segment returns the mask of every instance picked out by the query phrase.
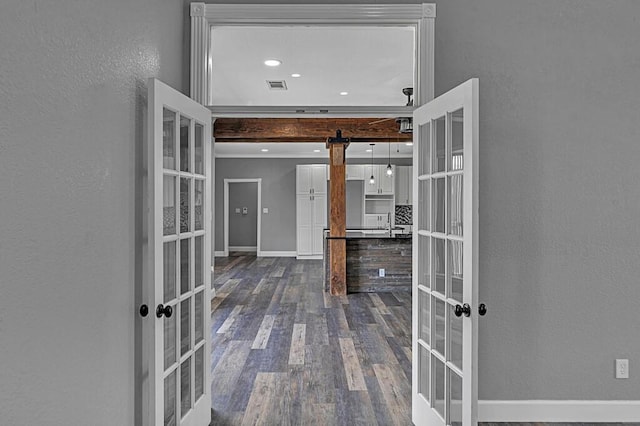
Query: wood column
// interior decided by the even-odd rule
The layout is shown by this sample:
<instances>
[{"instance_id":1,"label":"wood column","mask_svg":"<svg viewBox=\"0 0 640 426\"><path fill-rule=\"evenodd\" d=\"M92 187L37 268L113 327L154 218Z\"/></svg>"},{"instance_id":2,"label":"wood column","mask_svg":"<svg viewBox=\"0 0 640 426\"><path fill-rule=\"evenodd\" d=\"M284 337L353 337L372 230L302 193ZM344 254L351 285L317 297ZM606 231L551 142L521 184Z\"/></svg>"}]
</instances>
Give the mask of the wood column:
<instances>
[{"instance_id":1,"label":"wood column","mask_svg":"<svg viewBox=\"0 0 640 426\"><path fill-rule=\"evenodd\" d=\"M346 241L344 237L346 236L346 168L345 155L348 142L328 142L327 145L330 151L330 208L329 223L330 227L329 236L334 238L329 239L330 267L330 293L333 295L346 295Z\"/></svg>"}]
</instances>

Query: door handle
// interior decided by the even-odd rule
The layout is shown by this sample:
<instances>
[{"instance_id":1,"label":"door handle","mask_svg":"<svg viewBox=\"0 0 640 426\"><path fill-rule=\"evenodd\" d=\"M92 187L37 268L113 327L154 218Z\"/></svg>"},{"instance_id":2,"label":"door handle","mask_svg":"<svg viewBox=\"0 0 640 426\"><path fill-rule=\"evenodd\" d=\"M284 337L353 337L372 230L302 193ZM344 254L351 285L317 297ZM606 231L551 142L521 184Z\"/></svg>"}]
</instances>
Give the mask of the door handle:
<instances>
[{"instance_id":1,"label":"door handle","mask_svg":"<svg viewBox=\"0 0 640 426\"><path fill-rule=\"evenodd\" d=\"M484 316L487 312L486 304L482 303L478 306L478 312L480 316Z\"/></svg>"},{"instance_id":2,"label":"door handle","mask_svg":"<svg viewBox=\"0 0 640 426\"><path fill-rule=\"evenodd\" d=\"M466 303L461 306L458 304L456 304L454 313L457 317L461 317L464 314L465 317L469 317L471 313L471 309L469 304Z\"/></svg>"},{"instance_id":3,"label":"door handle","mask_svg":"<svg viewBox=\"0 0 640 426\"><path fill-rule=\"evenodd\" d=\"M164 315L165 317L170 318L172 315L173 310L171 306L167 305L168 306L163 306L163 304L159 304L157 307L156 311L156 315L159 319L160 318Z\"/></svg>"},{"instance_id":4,"label":"door handle","mask_svg":"<svg viewBox=\"0 0 640 426\"><path fill-rule=\"evenodd\" d=\"M149 311L148 306L145 304L144 304L140 306L139 311L139 312L142 317L146 317L148 315Z\"/></svg>"}]
</instances>

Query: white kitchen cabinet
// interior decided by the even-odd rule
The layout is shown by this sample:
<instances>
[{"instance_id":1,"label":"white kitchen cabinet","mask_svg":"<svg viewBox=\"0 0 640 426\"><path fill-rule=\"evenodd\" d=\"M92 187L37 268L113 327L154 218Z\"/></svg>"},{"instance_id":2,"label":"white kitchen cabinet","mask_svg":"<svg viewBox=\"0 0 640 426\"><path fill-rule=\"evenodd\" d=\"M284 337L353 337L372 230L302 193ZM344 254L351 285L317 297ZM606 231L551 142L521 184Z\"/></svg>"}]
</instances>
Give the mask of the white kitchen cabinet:
<instances>
[{"instance_id":1,"label":"white kitchen cabinet","mask_svg":"<svg viewBox=\"0 0 640 426\"><path fill-rule=\"evenodd\" d=\"M327 170L325 165L297 165L296 170L296 230L297 258L322 258L323 250L323 231L327 224Z\"/></svg>"},{"instance_id":2,"label":"white kitchen cabinet","mask_svg":"<svg viewBox=\"0 0 640 426\"><path fill-rule=\"evenodd\" d=\"M365 214L364 221L364 228L369 231L376 229L384 230L388 228L389 224L389 215L385 214Z\"/></svg>"},{"instance_id":3,"label":"white kitchen cabinet","mask_svg":"<svg viewBox=\"0 0 640 426\"><path fill-rule=\"evenodd\" d=\"M365 167L365 195L393 195L395 189L395 166L392 166L394 172L392 176L388 176L386 173L387 169L386 165L370 165ZM376 183L371 184L369 180L372 174Z\"/></svg>"},{"instance_id":4,"label":"white kitchen cabinet","mask_svg":"<svg viewBox=\"0 0 640 426\"><path fill-rule=\"evenodd\" d=\"M311 164L307 165L296 165L296 194L326 194L327 190L327 165L318 165Z\"/></svg>"},{"instance_id":5,"label":"white kitchen cabinet","mask_svg":"<svg viewBox=\"0 0 640 426\"><path fill-rule=\"evenodd\" d=\"M397 174L396 179L396 183L395 200L397 205L411 205L412 203L413 188L412 187L412 166L397 166L396 169Z\"/></svg>"}]
</instances>

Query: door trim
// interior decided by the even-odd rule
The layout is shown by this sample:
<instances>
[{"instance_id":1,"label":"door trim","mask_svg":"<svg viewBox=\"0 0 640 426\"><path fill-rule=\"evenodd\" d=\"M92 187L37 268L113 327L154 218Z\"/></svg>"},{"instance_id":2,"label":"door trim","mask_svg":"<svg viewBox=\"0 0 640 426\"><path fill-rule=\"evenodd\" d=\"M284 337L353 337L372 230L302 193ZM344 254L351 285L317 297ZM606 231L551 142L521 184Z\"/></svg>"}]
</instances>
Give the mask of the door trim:
<instances>
[{"instance_id":1,"label":"door trim","mask_svg":"<svg viewBox=\"0 0 640 426\"><path fill-rule=\"evenodd\" d=\"M224 194L223 207L224 223L223 228L224 242L224 246L222 254L223 257L229 257L229 213L228 209L229 203L229 183L257 183L257 240L256 253L258 257L262 257L261 244L261 217L262 213L261 196L261 178L254 178L230 179L224 178Z\"/></svg>"},{"instance_id":2,"label":"door trim","mask_svg":"<svg viewBox=\"0 0 640 426\"><path fill-rule=\"evenodd\" d=\"M190 75L190 96L205 106L211 105L211 90L209 84L213 59L210 50L211 26L256 25L287 25L338 26L359 25L370 26L407 25L415 27L414 76L414 105L419 106L432 99L434 92L434 52L436 3L384 4L206 4L202 2L192 2L190 6L191 32ZM309 117L317 116L328 117L327 113L320 112L318 107L270 107L245 108L217 106L214 114L217 118L226 112L232 113L234 117L255 117L258 112L264 116L282 116L286 114ZM334 116L354 117L362 115L366 107L330 107L329 112L337 111ZM390 108L386 108L388 116L398 116L400 111ZM310 111L300 114L295 114L296 109L304 109Z\"/></svg>"}]
</instances>

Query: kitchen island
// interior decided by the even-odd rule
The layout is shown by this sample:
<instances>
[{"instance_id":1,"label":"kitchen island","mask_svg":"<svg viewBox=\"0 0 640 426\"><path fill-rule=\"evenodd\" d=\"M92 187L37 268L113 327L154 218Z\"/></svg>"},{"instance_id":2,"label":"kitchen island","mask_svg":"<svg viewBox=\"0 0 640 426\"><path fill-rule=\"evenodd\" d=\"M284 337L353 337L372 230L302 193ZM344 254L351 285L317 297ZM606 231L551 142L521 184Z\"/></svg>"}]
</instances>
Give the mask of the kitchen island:
<instances>
[{"instance_id":1,"label":"kitchen island","mask_svg":"<svg viewBox=\"0 0 640 426\"><path fill-rule=\"evenodd\" d=\"M411 291L412 247L412 235L390 231L363 229L348 229L345 237L329 237L327 229L323 234L324 259L323 278L325 291L329 292L329 246L328 241L333 238L346 239L346 275L347 293L372 292ZM380 269L384 269L384 276L380 276Z\"/></svg>"}]
</instances>

